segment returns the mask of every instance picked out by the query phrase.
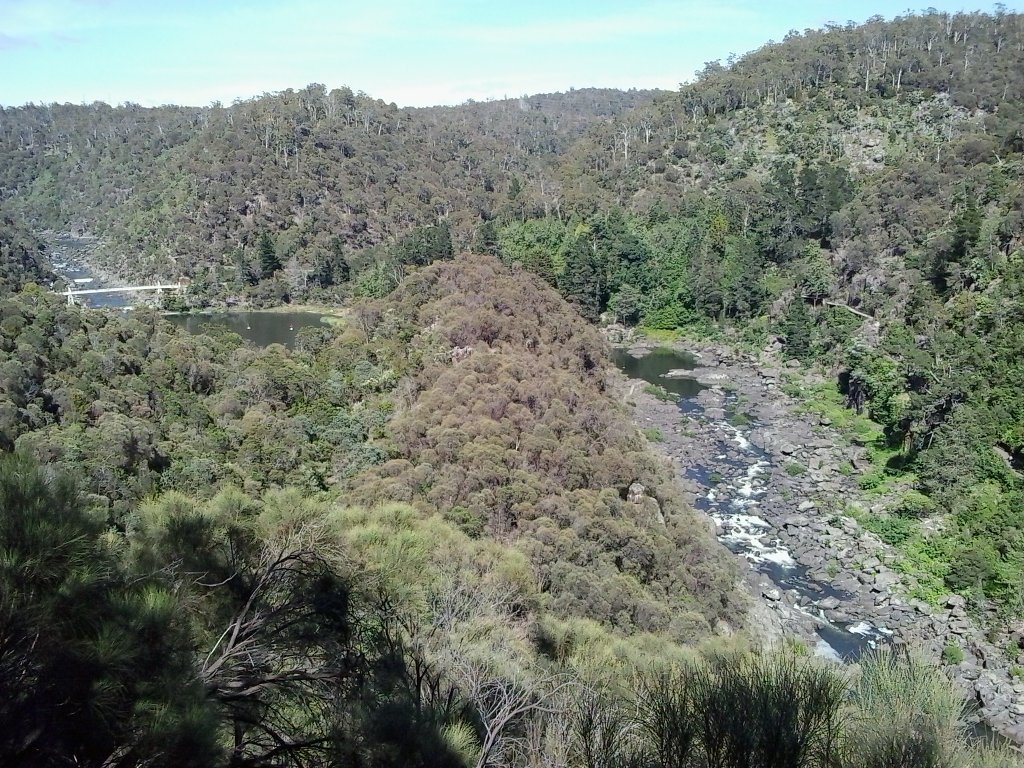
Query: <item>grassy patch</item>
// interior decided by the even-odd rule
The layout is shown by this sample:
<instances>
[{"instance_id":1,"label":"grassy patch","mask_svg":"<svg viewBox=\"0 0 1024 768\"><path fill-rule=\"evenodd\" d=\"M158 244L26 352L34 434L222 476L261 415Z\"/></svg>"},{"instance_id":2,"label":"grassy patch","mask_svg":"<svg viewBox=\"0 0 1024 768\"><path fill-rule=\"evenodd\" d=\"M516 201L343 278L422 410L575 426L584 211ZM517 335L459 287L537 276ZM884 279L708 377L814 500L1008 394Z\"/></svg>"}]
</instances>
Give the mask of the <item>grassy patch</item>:
<instances>
[{"instance_id":1,"label":"grassy patch","mask_svg":"<svg viewBox=\"0 0 1024 768\"><path fill-rule=\"evenodd\" d=\"M804 474L807 472L807 468L803 465L797 462L789 462L785 465L784 469L787 475L794 476L799 476Z\"/></svg>"},{"instance_id":2,"label":"grassy patch","mask_svg":"<svg viewBox=\"0 0 1024 768\"><path fill-rule=\"evenodd\" d=\"M670 401L674 402L678 400L678 396L668 391L663 387L652 384L646 384L643 389L644 392L653 396L662 401Z\"/></svg>"},{"instance_id":3,"label":"grassy patch","mask_svg":"<svg viewBox=\"0 0 1024 768\"><path fill-rule=\"evenodd\" d=\"M664 442L664 435L660 429L655 427L650 427L642 429L642 433L647 440L651 442Z\"/></svg>"},{"instance_id":4,"label":"grassy patch","mask_svg":"<svg viewBox=\"0 0 1024 768\"><path fill-rule=\"evenodd\" d=\"M738 409L727 409L726 414L727 420L730 425L737 427L749 426L754 420L753 416L749 413Z\"/></svg>"},{"instance_id":5,"label":"grassy patch","mask_svg":"<svg viewBox=\"0 0 1024 768\"><path fill-rule=\"evenodd\" d=\"M859 521L864 528L874 533L887 543L895 547L902 547L908 543L912 537L919 533L919 526L916 521L894 516L886 516L868 514L862 515Z\"/></svg>"},{"instance_id":6,"label":"grassy patch","mask_svg":"<svg viewBox=\"0 0 1024 768\"><path fill-rule=\"evenodd\" d=\"M641 331L646 340L654 341L654 342L666 344L677 341L685 338L685 332L681 329L666 330L660 329L654 329L645 327L641 327Z\"/></svg>"},{"instance_id":7,"label":"grassy patch","mask_svg":"<svg viewBox=\"0 0 1024 768\"><path fill-rule=\"evenodd\" d=\"M857 442L864 443L872 443L878 440L884 441L884 434L881 426L863 414L858 414L853 410L846 407L845 398L831 382L825 382L813 385L808 385L796 380L785 383L782 388L784 392L800 401L800 410L827 418L835 428L845 433Z\"/></svg>"}]
</instances>

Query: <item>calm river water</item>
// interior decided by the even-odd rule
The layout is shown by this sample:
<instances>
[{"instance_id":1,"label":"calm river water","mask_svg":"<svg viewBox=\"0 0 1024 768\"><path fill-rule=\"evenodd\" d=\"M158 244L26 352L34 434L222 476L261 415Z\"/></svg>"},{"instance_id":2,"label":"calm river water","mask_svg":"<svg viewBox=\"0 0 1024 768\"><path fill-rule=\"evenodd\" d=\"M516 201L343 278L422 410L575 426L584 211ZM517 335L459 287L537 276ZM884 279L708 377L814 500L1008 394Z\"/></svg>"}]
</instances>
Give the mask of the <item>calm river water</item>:
<instances>
[{"instance_id":1,"label":"calm river water","mask_svg":"<svg viewBox=\"0 0 1024 768\"><path fill-rule=\"evenodd\" d=\"M230 331L259 346L267 346L271 344L281 344L290 349L294 347L297 335L305 327L324 327L320 314L310 312L270 312L251 311L213 314L195 314L169 315L166 319L173 324L186 330L191 333L201 333L220 330Z\"/></svg>"}]
</instances>

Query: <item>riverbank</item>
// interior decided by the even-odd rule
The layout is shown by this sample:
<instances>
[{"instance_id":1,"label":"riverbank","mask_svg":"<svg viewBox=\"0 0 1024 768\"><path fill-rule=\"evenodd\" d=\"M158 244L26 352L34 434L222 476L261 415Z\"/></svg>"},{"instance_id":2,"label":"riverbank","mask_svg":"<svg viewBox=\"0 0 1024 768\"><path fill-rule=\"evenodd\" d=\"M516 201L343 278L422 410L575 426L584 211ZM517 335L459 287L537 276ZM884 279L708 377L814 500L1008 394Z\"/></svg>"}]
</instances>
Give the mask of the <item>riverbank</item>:
<instances>
[{"instance_id":1,"label":"riverbank","mask_svg":"<svg viewBox=\"0 0 1024 768\"><path fill-rule=\"evenodd\" d=\"M101 244L100 238L89 235L74 235L70 233L45 230L36 234L47 247L47 259L56 275L67 282L81 281L78 287L101 288L110 288L126 285L119 276L97 266L93 254Z\"/></svg>"},{"instance_id":2,"label":"riverbank","mask_svg":"<svg viewBox=\"0 0 1024 768\"><path fill-rule=\"evenodd\" d=\"M678 405L654 395L642 380L622 378L621 398L632 405L636 424L661 438L657 445L676 467L679 482L692 506L705 512L714 523L721 541L750 565L746 576L763 642L777 642L784 636L796 637L816 653L836 657L854 657L867 646L890 642L918 649L936 663L955 660L954 647L964 654L962 662L945 664L948 672L995 730L1018 743L1024 743L1024 685L1010 675L1010 660L986 638L965 611L965 602L958 595L947 595L934 606L908 597L915 583L899 569L899 554L872 533L865 531L850 514L864 499L855 477L869 463L864 447L851 444L827 419L807 413L783 388L788 379L808 379L808 373L786 367L770 356L759 357L700 342L680 341L666 345L637 343L629 351L641 356L657 345L692 354L691 363L672 374L698 383L704 388Z\"/></svg>"},{"instance_id":3,"label":"riverbank","mask_svg":"<svg viewBox=\"0 0 1024 768\"><path fill-rule=\"evenodd\" d=\"M307 313L320 315L323 322L330 324L336 324L349 316L350 308L336 305L314 304L286 304L272 307L259 311L264 311L272 313L294 313L298 314Z\"/></svg>"},{"instance_id":4,"label":"riverbank","mask_svg":"<svg viewBox=\"0 0 1024 768\"><path fill-rule=\"evenodd\" d=\"M218 307L209 307L186 311L169 311L160 313L167 317L184 316L194 316L213 317L251 313L274 314L301 314L318 315L325 319L341 320L347 317L349 312L348 308L336 305L306 304L281 304L268 307L248 307L244 306Z\"/></svg>"}]
</instances>

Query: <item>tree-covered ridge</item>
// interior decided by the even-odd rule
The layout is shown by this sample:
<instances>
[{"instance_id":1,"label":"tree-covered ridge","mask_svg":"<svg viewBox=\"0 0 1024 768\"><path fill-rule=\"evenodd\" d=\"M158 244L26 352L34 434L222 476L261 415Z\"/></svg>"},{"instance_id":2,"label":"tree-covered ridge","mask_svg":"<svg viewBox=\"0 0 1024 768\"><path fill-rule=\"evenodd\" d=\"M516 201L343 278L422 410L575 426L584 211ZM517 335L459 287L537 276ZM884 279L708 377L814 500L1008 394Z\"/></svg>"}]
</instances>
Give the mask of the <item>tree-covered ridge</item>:
<instances>
[{"instance_id":1,"label":"tree-covered ridge","mask_svg":"<svg viewBox=\"0 0 1024 768\"><path fill-rule=\"evenodd\" d=\"M696 515L681 503L669 470L658 463L605 389L608 364L602 339L552 291L526 272L513 273L494 259L467 256L421 269L386 299L356 305L340 334L327 328L305 333L297 350L244 346L236 336L193 336L169 326L155 314L136 310L130 317L83 311L31 285L2 302L3 348L11 354L3 366L3 444L83 475L84 487L118 522L145 497L169 489L205 499L227 484L255 494L288 484L311 493L342 493L371 506L400 500L444 517L471 534L508 542L528 556L556 615L590 617L624 632L664 632L680 641L708 633L718 619L740 627L745 607L735 591L735 567Z\"/></svg>"},{"instance_id":2,"label":"tree-covered ridge","mask_svg":"<svg viewBox=\"0 0 1024 768\"><path fill-rule=\"evenodd\" d=\"M314 85L210 108L46 105L4 109L0 118L0 202L38 228L87 229L102 236L108 248L106 265L128 276L186 275L215 282L217 296L244 289L259 235L271 231L294 290L307 285L306 274L322 260L337 237L347 250L394 242L415 227L446 221L465 242L477 222L512 204L541 213L559 205L551 164L588 127L652 98L652 92L591 89L451 108L404 109L346 89Z\"/></svg>"},{"instance_id":3,"label":"tree-covered ridge","mask_svg":"<svg viewBox=\"0 0 1024 768\"><path fill-rule=\"evenodd\" d=\"M735 568L698 515L682 504L670 470L656 461L621 410L610 402L605 379L609 365L600 335L568 309L555 292L524 271L510 272L494 259L469 255L434 265L409 277L392 295L363 311L362 327L350 330L377 339L403 339L416 352L415 387L390 424L396 458L367 471L359 497L365 504L397 499L439 511L472 535L486 534L516 543L529 555L550 608L559 614L595 618L622 631L664 632L681 641L707 632L717 621L742 622L743 605L734 591Z\"/></svg>"},{"instance_id":4,"label":"tree-covered ridge","mask_svg":"<svg viewBox=\"0 0 1024 768\"><path fill-rule=\"evenodd\" d=\"M0 220L0 285L19 288L28 282L48 282L51 278L47 266L44 246L32 233L21 226L12 218L5 217Z\"/></svg>"},{"instance_id":5,"label":"tree-covered ridge","mask_svg":"<svg viewBox=\"0 0 1024 768\"><path fill-rule=\"evenodd\" d=\"M528 723L549 711L546 703L579 684L558 648L588 646L637 666L645 658L674 658L721 618L738 628L743 620L734 564L671 489L671 474L653 459L603 387L608 365L600 337L534 276L469 257L421 269L388 301L357 304L342 329L306 334L296 350L243 346L237 337L190 336L141 309L127 317L74 307L31 283L7 286L2 300L4 448L17 451L0 459L0 652L4 764L169 765L492 765L509 763ZM416 446L415 418L428 411L448 426L442 446ZM502 406L517 412L523 439L500 452L480 436L504 430ZM489 515L503 484L518 495ZM637 480L653 495L626 499ZM553 436L573 450L547 452ZM452 397L453 374L466 382ZM515 483L493 473L515 470Z\"/></svg>"},{"instance_id":6,"label":"tree-covered ridge","mask_svg":"<svg viewBox=\"0 0 1024 768\"><path fill-rule=\"evenodd\" d=\"M900 95L904 91L925 91L949 93L957 105L988 110L1019 101L1024 95L1020 72L1014 65L1020 55L1024 30L1024 18L999 6L994 13L971 12L941 13L933 9L888 20L876 15L864 23L831 24L820 30L791 31L781 43L771 43L724 66L719 61L707 63L695 84L681 88L679 99L691 114L709 115L781 100L839 84L848 98Z\"/></svg>"}]
</instances>

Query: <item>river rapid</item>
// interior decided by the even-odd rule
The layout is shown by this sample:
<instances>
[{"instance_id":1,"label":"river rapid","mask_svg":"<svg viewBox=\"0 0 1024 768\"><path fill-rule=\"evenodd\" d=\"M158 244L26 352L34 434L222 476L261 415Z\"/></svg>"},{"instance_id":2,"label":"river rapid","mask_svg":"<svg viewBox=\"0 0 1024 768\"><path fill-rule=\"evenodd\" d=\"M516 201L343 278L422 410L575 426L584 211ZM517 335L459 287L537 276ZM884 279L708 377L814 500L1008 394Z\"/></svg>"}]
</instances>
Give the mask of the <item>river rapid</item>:
<instances>
[{"instance_id":1,"label":"river rapid","mask_svg":"<svg viewBox=\"0 0 1024 768\"><path fill-rule=\"evenodd\" d=\"M780 390L786 372L774 364L709 345L691 344L684 349L615 348L614 361L626 378L621 384L623 401L633 405L634 420L640 428L657 428L663 439L655 445L674 463L678 481L692 507L705 513L714 525L719 540L744 563L744 576L754 605L748 622L768 645L796 637L814 654L851 663L867 650L882 645L910 646L938 662L945 645L956 645L965 651L963 663L946 668L953 680L979 709L979 716L998 733L1024 744L1024 686L1009 675L1006 655L990 644L968 615L962 598L949 594L937 607L907 597L914 581L899 571L897 553L848 515L849 505L861 504L861 492L849 469L867 465L864 449L850 444L823 419L799 411L799 404ZM668 400L654 396L644 384L660 386L674 395Z\"/></svg>"}]
</instances>

